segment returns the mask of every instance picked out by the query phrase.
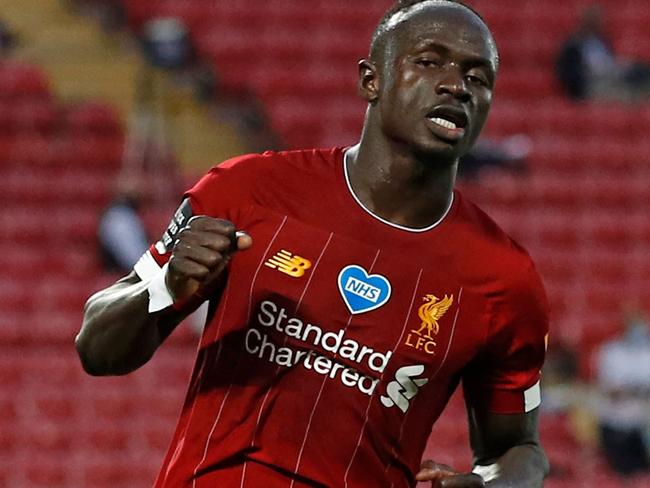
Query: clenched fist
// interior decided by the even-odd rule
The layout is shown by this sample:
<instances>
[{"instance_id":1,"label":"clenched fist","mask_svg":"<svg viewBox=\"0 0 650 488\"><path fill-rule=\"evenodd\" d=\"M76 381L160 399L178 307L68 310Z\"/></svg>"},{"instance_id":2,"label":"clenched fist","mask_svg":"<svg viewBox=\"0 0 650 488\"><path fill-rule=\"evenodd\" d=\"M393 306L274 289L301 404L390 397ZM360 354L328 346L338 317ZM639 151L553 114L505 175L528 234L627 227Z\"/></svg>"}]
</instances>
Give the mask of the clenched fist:
<instances>
[{"instance_id":1,"label":"clenched fist","mask_svg":"<svg viewBox=\"0 0 650 488\"><path fill-rule=\"evenodd\" d=\"M229 221L205 216L194 216L188 222L185 228L179 233L170 258L165 281L167 287L175 302L182 302L188 299L200 289L207 288L212 284L221 273L234 253L251 247L252 243L251 237L243 232L237 232L233 223Z\"/></svg>"}]
</instances>

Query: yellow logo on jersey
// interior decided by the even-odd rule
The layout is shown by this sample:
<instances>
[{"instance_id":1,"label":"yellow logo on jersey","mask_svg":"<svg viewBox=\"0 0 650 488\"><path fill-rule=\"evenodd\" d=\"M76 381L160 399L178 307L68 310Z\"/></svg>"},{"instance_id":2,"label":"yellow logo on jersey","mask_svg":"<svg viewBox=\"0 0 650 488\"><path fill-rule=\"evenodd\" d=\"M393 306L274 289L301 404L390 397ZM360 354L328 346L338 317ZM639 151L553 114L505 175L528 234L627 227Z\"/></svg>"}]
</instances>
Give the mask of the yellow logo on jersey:
<instances>
[{"instance_id":1,"label":"yellow logo on jersey","mask_svg":"<svg viewBox=\"0 0 650 488\"><path fill-rule=\"evenodd\" d=\"M445 294L444 298L439 299L432 294L428 294L422 299L426 302L418 308L418 315L421 321L420 327L411 331L407 336L405 344L418 350L423 350L428 354L434 354L436 343L433 337L439 333L439 321L449 309L453 303L453 295L449 296ZM413 333L417 336L413 338Z\"/></svg>"},{"instance_id":2,"label":"yellow logo on jersey","mask_svg":"<svg viewBox=\"0 0 650 488\"><path fill-rule=\"evenodd\" d=\"M263 264L268 267L275 269L283 273L296 278L301 277L306 273L304 272L312 266L311 261L302 257L291 253L285 250L282 250Z\"/></svg>"}]
</instances>

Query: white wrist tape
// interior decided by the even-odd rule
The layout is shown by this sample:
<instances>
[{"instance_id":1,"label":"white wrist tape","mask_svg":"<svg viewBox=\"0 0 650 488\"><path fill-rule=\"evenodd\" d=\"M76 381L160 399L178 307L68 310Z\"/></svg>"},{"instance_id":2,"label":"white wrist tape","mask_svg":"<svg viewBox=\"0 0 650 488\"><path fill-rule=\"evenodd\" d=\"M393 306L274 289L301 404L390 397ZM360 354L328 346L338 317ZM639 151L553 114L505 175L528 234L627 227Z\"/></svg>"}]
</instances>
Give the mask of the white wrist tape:
<instances>
[{"instance_id":1,"label":"white wrist tape","mask_svg":"<svg viewBox=\"0 0 650 488\"><path fill-rule=\"evenodd\" d=\"M148 313L153 313L164 309L170 306L175 302L169 291L165 282L165 278L168 266L166 262L161 269L153 276L147 287L149 295Z\"/></svg>"},{"instance_id":2,"label":"white wrist tape","mask_svg":"<svg viewBox=\"0 0 650 488\"><path fill-rule=\"evenodd\" d=\"M494 464L483 466L479 465L475 465L472 471L473 473L478 475L482 477L486 483L491 481L497 478L500 474L500 468L498 464L494 462Z\"/></svg>"}]
</instances>

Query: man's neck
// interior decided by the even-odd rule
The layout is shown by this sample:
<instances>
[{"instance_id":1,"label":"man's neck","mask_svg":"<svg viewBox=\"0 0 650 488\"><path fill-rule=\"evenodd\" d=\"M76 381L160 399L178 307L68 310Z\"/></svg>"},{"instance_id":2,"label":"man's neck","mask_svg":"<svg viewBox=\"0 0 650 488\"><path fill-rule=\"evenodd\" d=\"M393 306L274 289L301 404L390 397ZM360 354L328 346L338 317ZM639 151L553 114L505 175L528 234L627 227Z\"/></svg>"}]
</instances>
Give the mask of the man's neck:
<instances>
[{"instance_id":1,"label":"man's neck","mask_svg":"<svg viewBox=\"0 0 650 488\"><path fill-rule=\"evenodd\" d=\"M422 160L410 152L387 144L367 143L362 136L361 142L348 151L346 159L347 170L351 187L357 197L366 208L379 217L395 224L415 229L426 228L438 222L448 211L451 204L458 163L432 160Z\"/></svg>"}]
</instances>

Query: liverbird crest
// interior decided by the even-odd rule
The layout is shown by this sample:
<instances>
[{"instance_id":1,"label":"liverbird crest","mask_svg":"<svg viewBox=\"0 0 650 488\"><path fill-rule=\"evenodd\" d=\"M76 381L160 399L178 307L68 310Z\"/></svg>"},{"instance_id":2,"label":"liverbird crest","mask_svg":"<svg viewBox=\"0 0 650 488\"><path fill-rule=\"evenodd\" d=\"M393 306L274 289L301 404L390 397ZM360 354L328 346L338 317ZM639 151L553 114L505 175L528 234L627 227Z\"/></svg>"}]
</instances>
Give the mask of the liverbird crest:
<instances>
[{"instance_id":1,"label":"liverbird crest","mask_svg":"<svg viewBox=\"0 0 650 488\"><path fill-rule=\"evenodd\" d=\"M423 335L428 339L433 340L433 336L438 334L439 330L439 326L438 322L453 304L453 295L449 296L445 295L441 300L432 294L428 294L422 299L426 302L418 308L418 314L422 322L419 329L412 331L421 336Z\"/></svg>"}]
</instances>

